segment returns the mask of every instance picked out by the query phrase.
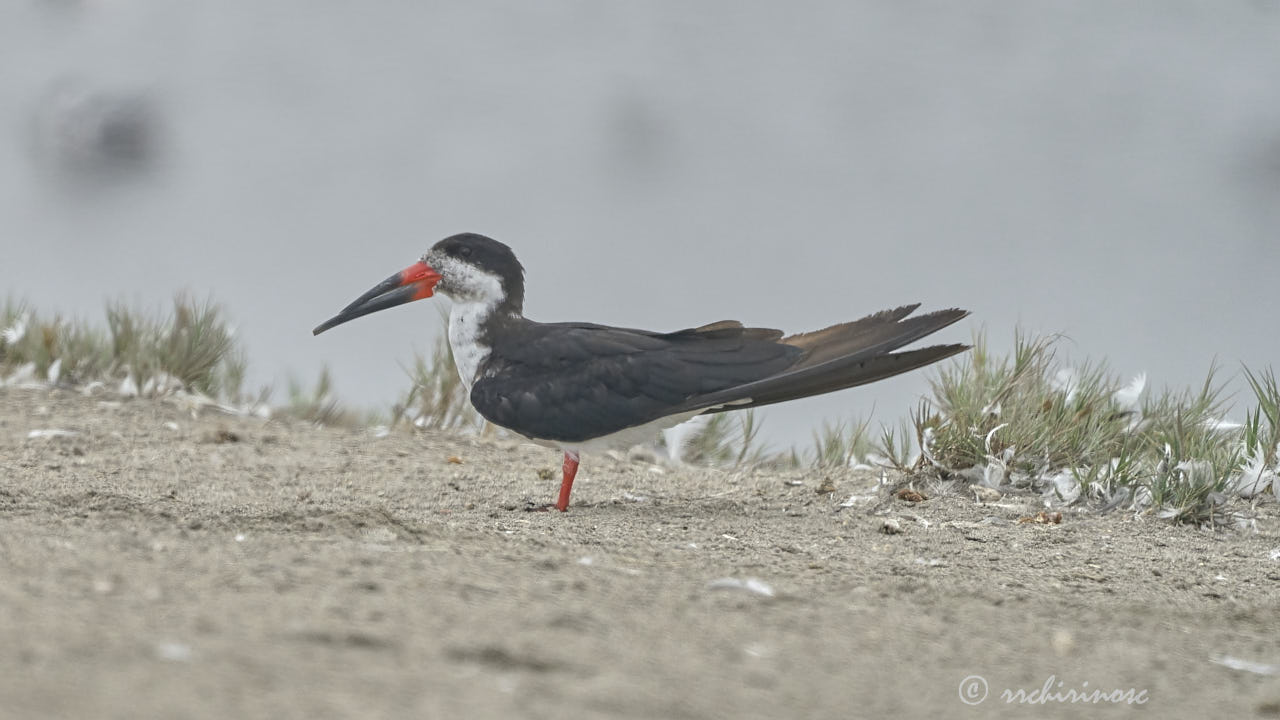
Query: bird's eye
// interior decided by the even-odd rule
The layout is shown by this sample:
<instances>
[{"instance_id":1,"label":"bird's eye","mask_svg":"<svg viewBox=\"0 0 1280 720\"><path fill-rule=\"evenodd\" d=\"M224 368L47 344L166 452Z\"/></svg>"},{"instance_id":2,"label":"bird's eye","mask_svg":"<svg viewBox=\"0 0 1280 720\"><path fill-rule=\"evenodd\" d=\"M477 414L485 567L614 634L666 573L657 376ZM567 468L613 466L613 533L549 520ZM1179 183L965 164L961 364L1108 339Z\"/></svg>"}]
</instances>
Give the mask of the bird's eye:
<instances>
[{"instance_id":1,"label":"bird's eye","mask_svg":"<svg viewBox=\"0 0 1280 720\"><path fill-rule=\"evenodd\" d=\"M470 257L472 253L472 248L468 246L462 246L459 250L460 255L464 257Z\"/></svg>"}]
</instances>

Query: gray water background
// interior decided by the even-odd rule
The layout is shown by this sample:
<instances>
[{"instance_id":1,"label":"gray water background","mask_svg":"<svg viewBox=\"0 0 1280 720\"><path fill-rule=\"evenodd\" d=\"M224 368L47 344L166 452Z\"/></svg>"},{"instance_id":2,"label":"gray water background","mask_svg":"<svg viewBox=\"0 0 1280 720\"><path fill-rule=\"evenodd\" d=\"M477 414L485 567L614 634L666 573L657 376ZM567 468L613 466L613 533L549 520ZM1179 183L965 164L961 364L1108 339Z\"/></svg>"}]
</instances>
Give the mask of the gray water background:
<instances>
[{"instance_id":1,"label":"gray water background","mask_svg":"<svg viewBox=\"0 0 1280 720\"><path fill-rule=\"evenodd\" d=\"M1194 2L681 2L391 3L6 0L0 4L0 294L25 298L41 309L101 318L104 299L121 297L158 309L179 289L213 296L227 307L251 356L253 382L283 384L286 371L310 378L328 363L344 400L369 405L389 403L408 383L400 369L442 329L430 302L398 308L312 339L309 329L447 234L476 230L512 244L528 271L527 315L673 330L725 318L791 330L812 329L906 302L970 308L974 317L943 339L958 342L985 325L997 350L1010 347L1014 327L1067 334L1072 357L1106 358L1119 373L1147 372L1153 384L1197 384L1215 357L1227 371L1273 363L1280 354L1280 1ZM146 163L83 169L59 143L56 95L67 88L140 102L151 120ZM924 372L768 411L765 432L778 444L805 440L819 421L867 414L892 423L928 388Z\"/></svg>"}]
</instances>

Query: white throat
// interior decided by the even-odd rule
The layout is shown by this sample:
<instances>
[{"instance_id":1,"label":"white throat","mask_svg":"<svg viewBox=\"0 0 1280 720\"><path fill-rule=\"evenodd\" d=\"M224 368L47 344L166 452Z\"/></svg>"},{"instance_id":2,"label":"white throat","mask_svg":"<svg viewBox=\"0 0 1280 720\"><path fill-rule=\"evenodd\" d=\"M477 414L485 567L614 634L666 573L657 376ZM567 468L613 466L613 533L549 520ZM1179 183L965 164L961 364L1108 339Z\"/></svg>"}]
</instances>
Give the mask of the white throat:
<instances>
[{"instance_id":1,"label":"white throat","mask_svg":"<svg viewBox=\"0 0 1280 720\"><path fill-rule=\"evenodd\" d=\"M448 337L457 370L462 381L469 392L475 381L479 379L480 368L491 352L491 348L483 343L481 338L482 326L495 310L495 304L477 301L455 301L450 311L448 331Z\"/></svg>"},{"instance_id":2,"label":"white throat","mask_svg":"<svg viewBox=\"0 0 1280 720\"><path fill-rule=\"evenodd\" d=\"M492 349L484 343L482 337L483 324L505 299L500 279L469 264L450 258L435 258L428 255L424 259L448 279L448 287L441 286L438 290L452 300L449 321L448 338L460 378L469 392L472 386L479 378L481 368Z\"/></svg>"}]
</instances>

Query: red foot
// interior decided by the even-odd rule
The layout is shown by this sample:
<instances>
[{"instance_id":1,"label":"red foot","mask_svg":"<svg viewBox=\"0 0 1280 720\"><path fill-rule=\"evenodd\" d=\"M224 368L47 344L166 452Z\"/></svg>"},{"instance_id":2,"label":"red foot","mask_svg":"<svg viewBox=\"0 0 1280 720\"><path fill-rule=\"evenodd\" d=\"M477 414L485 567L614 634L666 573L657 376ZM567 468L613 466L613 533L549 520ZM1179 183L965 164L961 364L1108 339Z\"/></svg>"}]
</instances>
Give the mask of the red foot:
<instances>
[{"instance_id":1,"label":"red foot","mask_svg":"<svg viewBox=\"0 0 1280 720\"><path fill-rule=\"evenodd\" d=\"M579 463L579 456L577 452L566 451L564 455L563 468L562 466L563 477L558 499L555 505L556 509L562 512L566 512L569 505L570 494Z\"/></svg>"}]
</instances>

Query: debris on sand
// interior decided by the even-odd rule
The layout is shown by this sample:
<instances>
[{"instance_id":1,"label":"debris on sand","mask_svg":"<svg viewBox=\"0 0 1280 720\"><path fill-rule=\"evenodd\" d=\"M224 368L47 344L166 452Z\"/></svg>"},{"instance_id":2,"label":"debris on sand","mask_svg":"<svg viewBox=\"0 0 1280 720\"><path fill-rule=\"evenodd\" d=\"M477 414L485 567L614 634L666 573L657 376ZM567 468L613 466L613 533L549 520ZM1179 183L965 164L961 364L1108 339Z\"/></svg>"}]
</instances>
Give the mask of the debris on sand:
<instances>
[{"instance_id":1,"label":"debris on sand","mask_svg":"<svg viewBox=\"0 0 1280 720\"><path fill-rule=\"evenodd\" d=\"M874 502L877 498L873 495L861 495L853 494L836 506L836 512L861 504Z\"/></svg>"},{"instance_id":2,"label":"debris on sand","mask_svg":"<svg viewBox=\"0 0 1280 720\"><path fill-rule=\"evenodd\" d=\"M1210 658L1210 662L1232 669L1260 675L1272 676L1280 675L1280 666L1243 659L1228 655L1220 655Z\"/></svg>"},{"instance_id":3,"label":"debris on sand","mask_svg":"<svg viewBox=\"0 0 1280 720\"><path fill-rule=\"evenodd\" d=\"M36 429L30 431L27 435L28 439L54 438L63 437L77 437L80 433L74 431L59 429Z\"/></svg>"},{"instance_id":4,"label":"debris on sand","mask_svg":"<svg viewBox=\"0 0 1280 720\"><path fill-rule=\"evenodd\" d=\"M1003 496L997 489L979 485L974 485L969 488L975 497L975 501L981 503L987 503L998 502Z\"/></svg>"},{"instance_id":5,"label":"debris on sand","mask_svg":"<svg viewBox=\"0 0 1280 720\"><path fill-rule=\"evenodd\" d=\"M1075 646L1075 642L1072 633L1067 630L1062 628L1058 628L1050 635L1050 646L1058 657L1065 657L1071 653Z\"/></svg>"},{"instance_id":6,"label":"debris on sand","mask_svg":"<svg viewBox=\"0 0 1280 720\"><path fill-rule=\"evenodd\" d=\"M188 662L192 660L194 654L191 647L184 643L167 641L156 643L154 650L156 655L159 659L174 662Z\"/></svg>"},{"instance_id":7,"label":"debris on sand","mask_svg":"<svg viewBox=\"0 0 1280 720\"><path fill-rule=\"evenodd\" d=\"M237 443L241 441L242 437L236 432L225 427L220 427L215 430L206 433L201 436L201 441L205 443L214 444L222 444Z\"/></svg>"},{"instance_id":8,"label":"debris on sand","mask_svg":"<svg viewBox=\"0 0 1280 720\"><path fill-rule=\"evenodd\" d=\"M711 581L707 586L709 590L740 590L770 598L775 597L775 592L772 587L763 581L753 577L743 578L726 577Z\"/></svg>"},{"instance_id":9,"label":"debris on sand","mask_svg":"<svg viewBox=\"0 0 1280 720\"><path fill-rule=\"evenodd\" d=\"M880 532L887 535L894 535L901 534L903 531L901 524L896 518L886 518L883 522L880 528Z\"/></svg>"},{"instance_id":10,"label":"debris on sand","mask_svg":"<svg viewBox=\"0 0 1280 720\"><path fill-rule=\"evenodd\" d=\"M1061 512L1056 512L1050 513L1045 511L1041 511L1033 516L1019 517L1018 524L1061 524L1063 516Z\"/></svg>"},{"instance_id":11,"label":"debris on sand","mask_svg":"<svg viewBox=\"0 0 1280 720\"><path fill-rule=\"evenodd\" d=\"M922 502L928 499L928 496L910 487L899 489L895 494L896 499L914 503Z\"/></svg>"}]
</instances>

